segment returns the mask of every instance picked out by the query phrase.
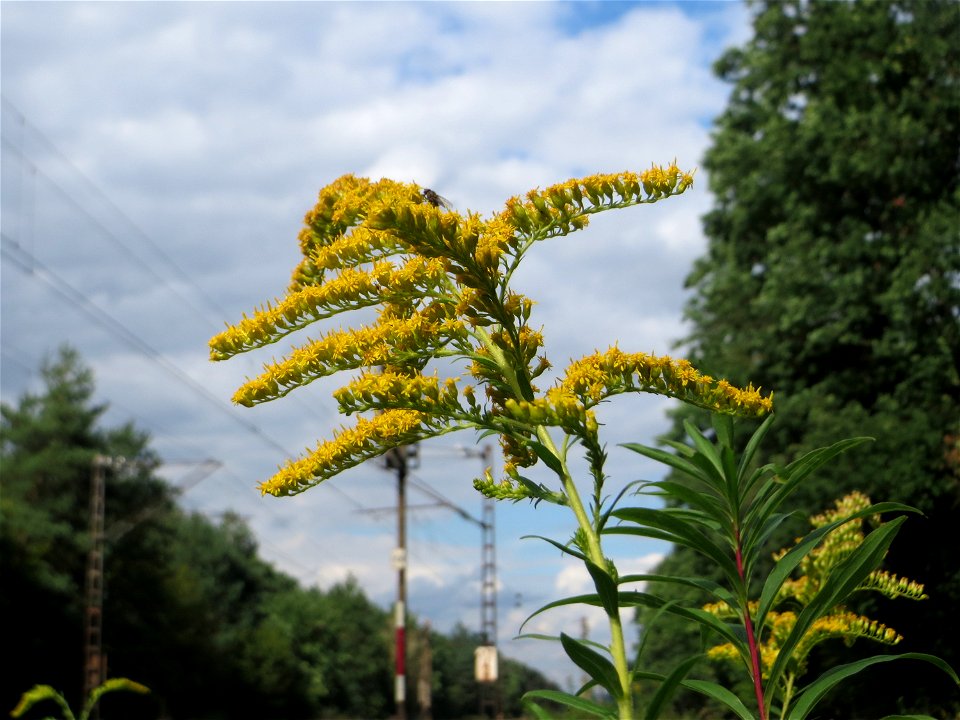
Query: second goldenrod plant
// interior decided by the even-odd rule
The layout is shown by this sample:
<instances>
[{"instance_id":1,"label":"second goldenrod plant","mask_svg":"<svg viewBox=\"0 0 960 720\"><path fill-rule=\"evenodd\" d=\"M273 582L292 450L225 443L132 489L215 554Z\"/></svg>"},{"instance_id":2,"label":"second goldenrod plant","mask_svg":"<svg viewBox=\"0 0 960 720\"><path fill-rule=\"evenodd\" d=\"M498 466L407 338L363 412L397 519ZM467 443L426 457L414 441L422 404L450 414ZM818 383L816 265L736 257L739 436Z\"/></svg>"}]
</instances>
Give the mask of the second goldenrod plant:
<instances>
[{"instance_id":1,"label":"second goldenrod plant","mask_svg":"<svg viewBox=\"0 0 960 720\"><path fill-rule=\"evenodd\" d=\"M499 499L544 501L568 507L577 525L570 543L550 542L584 563L598 591L593 595L562 600L549 606L582 601L602 607L608 618L612 640L604 649L562 634L559 639L570 658L615 700L614 709L575 695L541 691L530 696L562 702L582 714L631 718L641 711L634 682L644 675L628 656L619 609L651 600L641 592L624 593L620 587L638 578L619 577L615 564L603 553L602 540L612 517L632 522L604 498L606 454L594 408L618 393L645 392L673 397L726 417L763 418L772 412L772 396L750 386L739 388L698 371L684 360L609 347L572 362L546 390L537 386L550 366L540 329L532 322L534 301L513 289L512 278L534 245L583 229L594 213L657 202L685 192L693 176L674 165L573 180L509 199L501 211L489 217L450 210L430 191L409 183L344 176L322 189L299 237L303 256L285 296L266 304L210 340L211 357L216 361L271 344L318 321L365 308L376 309L376 319L359 327L330 329L299 345L239 388L233 400L247 406L274 400L317 379L346 371L354 374L334 395L341 412L359 418L261 484L262 493L280 496L296 494L395 447L460 430L498 434L505 461L502 473L489 468L474 484L485 495ZM644 716L653 718L692 662L662 681L659 691L645 703ZM589 463L589 493L572 475L568 461L578 447ZM553 484L536 483L521 472L540 461L557 476ZM758 647L754 642L745 651L759 668ZM764 716L764 695L758 691L757 703ZM750 542L760 543L765 530ZM752 492L765 492L762 482ZM727 627L714 617L714 627Z\"/></svg>"}]
</instances>

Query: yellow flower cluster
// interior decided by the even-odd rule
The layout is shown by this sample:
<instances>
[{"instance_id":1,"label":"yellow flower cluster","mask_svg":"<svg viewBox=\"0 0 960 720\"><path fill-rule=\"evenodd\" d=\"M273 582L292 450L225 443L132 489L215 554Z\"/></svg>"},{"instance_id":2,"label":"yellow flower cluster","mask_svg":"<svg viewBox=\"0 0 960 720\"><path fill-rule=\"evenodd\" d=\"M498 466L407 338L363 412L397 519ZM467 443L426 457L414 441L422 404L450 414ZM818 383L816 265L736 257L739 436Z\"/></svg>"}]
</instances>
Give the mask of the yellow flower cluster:
<instances>
[{"instance_id":1,"label":"yellow flower cluster","mask_svg":"<svg viewBox=\"0 0 960 720\"><path fill-rule=\"evenodd\" d=\"M777 596L777 603L790 599L804 608L817 596L833 569L852 553L865 539L862 527L864 518L858 518L836 528L823 539L820 544L801 560L798 578L785 580ZM867 617L855 614L838 605L829 614L817 619L805 633L793 651L798 673L803 671L805 659L816 645L830 638L841 638L850 643L857 638L866 638L890 645L898 644L903 639L895 630ZM783 644L793 629L797 618L795 612L769 612L760 646L764 676L771 669ZM874 570L857 590L875 590L889 597L904 597L918 600L926 598L923 585L880 570ZM834 507L810 519L815 529L848 517L871 506L871 498L859 492L853 492L834 502ZM720 659L738 659L737 651L731 643L709 649L708 657ZM705 605L703 609L720 618L733 618L734 612L728 604L722 602ZM776 561L789 551L785 548L773 555ZM756 613L759 604L752 602L749 607L751 613Z\"/></svg>"},{"instance_id":2,"label":"yellow flower cluster","mask_svg":"<svg viewBox=\"0 0 960 720\"><path fill-rule=\"evenodd\" d=\"M369 270L347 268L334 278L319 286L307 286L257 310L252 317L244 316L240 322L212 338L209 342L212 360L223 360L245 351L275 342L282 337L318 320L325 319L346 311L367 307L416 294L424 295L439 286L446 277L442 261L414 256L399 267L389 261L379 261Z\"/></svg>"},{"instance_id":3,"label":"yellow flower cluster","mask_svg":"<svg viewBox=\"0 0 960 720\"><path fill-rule=\"evenodd\" d=\"M394 409L378 414L371 419L359 418L355 427L342 429L332 440L320 443L315 450L308 455L286 465L271 479L261 484L258 489L264 494L279 496L296 494L368 459L381 455L391 448L412 443L435 434L438 430L427 414L405 409Z\"/></svg>"},{"instance_id":4,"label":"yellow flower cluster","mask_svg":"<svg viewBox=\"0 0 960 720\"><path fill-rule=\"evenodd\" d=\"M813 550L802 560L799 567L800 577L787 580L781 588L780 598L792 597L804 604L809 603L818 592L832 569L853 552L864 540L863 522L866 518L878 522L877 516L851 520L833 531ZM858 590L875 590L890 598L901 597L918 600L926 598L923 585L882 570L874 570L860 586ZM833 508L811 518L810 523L815 529L850 517L856 513L869 507L871 503L870 498L862 493L855 491L836 501ZM775 555L775 559L782 557L788 551L784 549Z\"/></svg>"},{"instance_id":5,"label":"yellow flower cluster","mask_svg":"<svg viewBox=\"0 0 960 720\"><path fill-rule=\"evenodd\" d=\"M562 391L578 398L587 408L613 395L626 392L650 392L677 398L715 412L750 417L759 417L773 411L773 394L764 396L751 385L744 389L737 388L724 380L717 380L696 370L687 360L641 353L624 353L615 346L603 353L597 352L573 362L567 368L559 386Z\"/></svg>"},{"instance_id":6,"label":"yellow flower cluster","mask_svg":"<svg viewBox=\"0 0 960 720\"><path fill-rule=\"evenodd\" d=\"M586 226L589 214L606 209L653 202L669 196L681 194L693 184L693 174L682 172L674 163L666 167L655 165L643 173L624 172L613 174L599 174L580 179L573 179L549 187L542 191L530 190L523 201L516 197L510 199L500 217L527 235L546 237L567 234Z\"/></svg>"},{"instance_id":7,"label":"yellow flower cluster","mask_svg":"<svg viewBox=\"0 0 960 720\"><path fill-rule=\"evenodd\" d=\"M289 351L283 359L266 364L262 374L243 383L232 400L247 406L276 399L313 380L345 370L366 370L335 395L343 412L406 410L428 413L437 426L461 422L500 433L508 470L536 462L527 425L559 425L576 434L595 436L598 424L590 407L618 392L641 391L667 394L722 412L755 417L770 412L773 400L750 387L740 389L697 372L685 361L610 350L573 363L560 383L539 397L533 381L551 365L542 355L536 363L544 338L528 324L534 302L510 289L509 282L525 252L534 242L585 227L589 214L657 200L684 192L694 180L674 163L637 173L600 174L562 183L509 200L503 211L485 220L475 213L461 214L427 201L418 185L344 175L321 190L316 204L308 213L298 239L303 256L285 296L265 304L210 340L211 359L220 360L276 341L315 322L367 306L379 309L376 321L355 329L331 331ZM455 383L421 374L428 361L441 355L466 359L477 384L485 387L487 404L478 404L472 387L458 391ZM341 434L322 451L346 453L298 464L298 470L338 467L358 446L354 435ZM304 486L304 478L281 485L288 490Z\"/></svg>"},{"instance_id":8,"label":"yellow flower cluster","mask_svg":"<svg viewBox=\"0 0 960 720\"><path fill-rule=\"evenodd\" d=\"M856 638L865 638L888 645L895 645L902 641L903 637L884 624L842 609L838 611L815 620L794 649L793 656L796 662L796 673L801 674L805 669L806 659L815 646L831 638L840 638L850 645ZM780 653L782 646L794 628L797 618L796 612L770 612L767 633L760 647L762 677L767 678ZM740 659L738 652L732 643L725 643L708 649L707 654L708 658L735 662ZM703 606L708 612L722 618L732 617L732 612L724 602ZM756 610L756 604L751 604L751 611Z\"/></svg>"},{"instance_id":9,"label":"yellow flower cluster","mask_svg":"<svg viewBox=\"0 0 960 720\"><path fill-rule=\"evenodd\" d=\"M259 377L248 381L238 389L233 398L233 402L248 406L272 400L314 380L344 370L375 366L403 360L407 356L417 356L425 353L448 337L462 332L462 324L426 313L418 313L406 318L386 318L377 324L353 330L332 332L307 345L294 349L286 359L264 366L264 373Z\"/></svg>"},{"instance_id":10,"label":"yellow flower cluster","mask_svg":"<svg viewBox=\"0 0 960 720\"><path fill-rule=\"evenodd\" d=\"M387 370L381 373L365 373L333 393L339 404L341 412L347 415L368 410L379 410L387 408L404 408L413 409L439 417L451 417L466 418L468 411L460 404L456 378L447 378L441 383L437 376L425 376L421 374L405 374ZM464 394L469 398L472 394L472 389Z\"/></svg>"}]
</instances>

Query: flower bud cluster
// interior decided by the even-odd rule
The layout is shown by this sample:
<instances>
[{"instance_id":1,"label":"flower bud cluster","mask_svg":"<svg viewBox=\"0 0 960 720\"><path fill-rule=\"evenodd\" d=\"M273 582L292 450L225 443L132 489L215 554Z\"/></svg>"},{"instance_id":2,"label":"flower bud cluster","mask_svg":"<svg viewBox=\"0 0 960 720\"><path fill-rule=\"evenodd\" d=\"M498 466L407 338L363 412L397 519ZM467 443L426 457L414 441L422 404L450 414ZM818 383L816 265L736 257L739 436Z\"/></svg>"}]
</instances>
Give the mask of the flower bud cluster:
<instances>
[{"instance_id":1,"label":"flower bud cluster","mask_svg":"<svg viewBox=\"0 0 960 720\"><path fill-rule=\"evenodd\" d=\"M598 174L578 180L573 179L549 187L542 191L530 190L523 201L516 197L510 199L500 217L525 234L549 237L568 234L586 226L589 214L611 208L651 202L682 193L693 184L693 174L682 172L674 163L666 167L655 165L642 173L624 172L613 174Z\"/></svg>"},{"instance_id":2,"label":"flower bud cluster","mask_svg":"<svg viewBox=\"0 0 960 720\"><path fill-rule=\"evenodd\" d=\"M602 353L597 352L571 363L560 383L560 388L580 399L585 406L592 406L609 397L623 392L650 392L677 398L715 412L748 417L760 417L772 411L772 394L764 396L750 385L744 389L737 388L724 380L717 380L696 370L687 360L639 353L624 353L615 346Z\"/></svg>"},{"instance_id":3,"label":"flower bud cluster","mask_svg":"<svg viewBox=\"0 0 960 720\"><path fill-rule=\"evenodd\" d=\"M250 406L275 399L318 378L328 376L340 371L400 362L406 358L431 353L436 347L462 331L462 326L455 321L448 322L432 313L424 312L405 318L384 318L377 324L353 330L341 330L329 333L321 338L294 349L286 359L266 365L262 376L248 381L238 389L232 400L241 405Z\"/></svg>"},{"instance_id":4,"label":"flower bud cluster","mask_svg":"<svg viewBox=\"0 0 960 720\"><path fill-rule=\"evenodd\" d=\"M427 414L407 409L392 409L377 415L370 419L360 418L354 427L341 429L332 440L322 442L309 454L284 466L274 477L258 486L262 493L280 496L296 494L316 484L366 460L381 455L391 448L412 443L435 434L438 429L437 425Z\"/></svg>"},{"instance_id":5,"label":"flower bud cluster","mask_svg":"<svg viewBox=\"0 0 960 720\"><path fill-rule=\"evenodd\" d=\"M417 373L412 374L386 370L381 373L364 373L344 387L334 392L334 397L339 404L341 412L346 415L369 410L383 410L391 408L408 408L439 417L462 419L472 414L461 403L456 378L447 378L441 383L437 376L427 376Z\"/></svg>"},{"instance_id":6,"label":"flower bud cluster","mask_svg":"<svg viewBox=\"0 0 960 720\"><path fill-rule=\"evenodd\" d=\"M799 675L805 671L807 658L815 646L829 639L838 638L849 644L859 637L890 645L896 645L904 639L896 631L870 618L848 611L840 606L834 611L815 620L791 652ZM759 647L760 652L762 676L766 679L794 628L798 617L794 611L770 612L767 617L766 630ZM707 657L716 660L739 662L740 656L733 643L724 643L707 649ZM702 608L720 619L732 619L737 615L728 604L721 602L706 605ZM758 603L750 602L750 613L756 613Z\"/></svg>"},{"instance_id":7,"label":"flower bud cluster","mask_svg":"<svg viewBox=\"0 0 960 720\"><path fill-rule=\"evenodd\" d=\"M530 488L506 478L498 481L493 478L491 472L487 470L483 478L474 479L473 487L486 497L498 500L510 500L515 502L526 499L535 499L534 495Z\"/></svg>"},{"instance_id":8,"label":"flower bud cluster","mask_svg":"<svg viewBox=\"0 0 960 720\"><path fill-rule=\"evenodd\" d=\"M271 343L314 322L348 311L376 305L385 301L398 301L411 295L424 295L437 289L445 278L443 263L436 259L413 257L400 267L389 261L379 261L369 270L347 268L334 278L319 286L307 286L256 310L252 317L243 316L241 321L210 340L211 360L222 360L239 353Z\"/></svg>"}]
</instances>

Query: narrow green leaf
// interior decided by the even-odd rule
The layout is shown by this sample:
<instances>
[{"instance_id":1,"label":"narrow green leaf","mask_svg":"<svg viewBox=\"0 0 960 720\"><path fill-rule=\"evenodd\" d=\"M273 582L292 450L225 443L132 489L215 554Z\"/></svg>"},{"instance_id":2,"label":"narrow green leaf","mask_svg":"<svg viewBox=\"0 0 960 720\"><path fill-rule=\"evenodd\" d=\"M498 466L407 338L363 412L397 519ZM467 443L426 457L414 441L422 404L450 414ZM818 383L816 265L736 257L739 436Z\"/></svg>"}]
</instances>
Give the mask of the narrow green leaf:
<instances>
[{"instance_id":1,"label":"narrow green leaf","mask_svg":"<svg viewBox=\"0 0 960 720\"><path fill-rule=\"evenodd\" d=\"M815 529L803 538L776 563L767 577L760 595L756 619L758 626L762 626L768 613L772 607L778 593L783 584L803 559L808 554L821 542L823 538L838 527L846 523L866 516L888 512L919 512L914 508L898 503L889 503L874 504L847 517Z\"/></svg>"},{"instance_id":2,"label":"narrow green leaf","mask_svg":"<svg viewBox=\"0 0 960 720\"><path fill-rule=\"evenodd\" d=\"M634 481L629 483L621 489L614 499L610 504L607 509L601 516L598 526L598 530L602 530L609 518L612 512L627 492L638 485L646 485L645 481Z\"/></svg>"},{"instance_id":3,"label":"narrow green leaf","mask_svg":"<svg viewBox=\"0 0 960 720\"><path fill-rule=\"evenodd\" d=\"M686 459L659 449L650 447L635 443L625 443L620 446L628 449L674 468L685 474L709 484L709 479L704 477L702 471L690 461Z\"/></svg>"},{"instance_id":4,"label":"narrow green leaf","mask_svg":"<svg viewBox=\"0 0 960 720\"><path fill-rule=\"evenodd\" d=\"M774 414L770 414L751 436L741 456L740 463L738 469L738 476L742 477L752 462L755 455L763 439L769 430L774 420Z\"/></svg>"},{"instance_id":5,"label":"narrow green leaf","mask_svg":"<svg viewBox=\"0 0 960 720\"><path fill-rule=\"evenodd\" d=\"M544 445L534 440L527 440L525 444L531 448L537 455L553 472L562 477L564 474L560 459Z\"/></svg>"},{"instance_id":6,"label":"narrow green leaf","mask_svg":"<svg viewBox=\"0 0 960 720\"><path fill-rule=\"evenodd\" d=\"M617 582L614 579L607 571L588 559L584 563L592 579L601 601L603 609L609 617L617 617L619 614Z\"/></svg>"},{"instance_id":7,"label":"narrow green leaf","mask_svg":"<svg viewBox=\"0 0 960 720\"><path fill-rule=\"evenodd\" d=\"M716 479L722 482L725 476L722 461L715 445L708 440L692 422L688 421L684 421L684 428L693 441L699 455L706 459L709 463L710 468L712 468L711 473Z\"/></svg>"},{"instance_id":8,"label":"narrow green leaf","mask_svg":"<svg viewBox=\"0 0 960 720\"><path fill-rule=\"evenodd\" d=\"M677 601L673 600L664 603L641 627L640 641L638 645L631 673L631 678L635 676L640 666L640 662L644 652L648 640L651 635L651 629L656 626L661 617L666 613L669 608L677 605ZM631 679L631 686L633 684Z\"/></svg>"},{"instance_id":9,"label":"narrow green leaf","mask_svg":"<svg viewBox=\"0 0 960 720\"><path fill-rule=\"evenodd\" d=\"M526 618L519 628L522 632L523 627L534 617L550 609L563 606L577 604L584 604L593 606L602 607L600 599L596 593L592 593L564 598L550 602L540 607Z\"/></svg>"},{"instance_id":10,"label":"narrow green leaf","mask_svg":"<svg viewBox=\"0 0 960 720\"><path fill-rule=\"evenodd\" d=\"M693 526L685 519L678 519L670 513L660 509L640 508L626 508L612 512L614 517L629 522L636 523L646 528L654 528L668 533L674 537L673 542L684 545L699 552L715 562L733 584L738 583L738 574L732 557L726 552L726 548L713 540L699 527ZM631 534L622 526L605 529L604 534Z\"/></svg>"},{"instance_id":11,"label":"narrow green leaf","mask_svg":"<svg viewBox=\"0 0 960 720\"><path fill-rule=\"evenodd\" d=\"M568 499L561 493L549 490L546 486L536 483L523 475L517 475L516 478L527 490L536 501L546 501L550 503L563 506L567 505Z\"/></svg>"},{"instance_id":12,"label":"narrow green leaf","mask_svg":"<svg viewBox=\"0 0 960 720\"><path fill-rule=\"evenodd\" d=\"M538 535L525 535L520 537L523 539L540 539L558 548L562 552L583 561L587 560L586 556L578 551L573 549L568 545L561 544L557 541L547 537Z\"/></svg>"},{"instance_id":13,"label":"narrow green leaf","mask_svg":"<svg viewBox=\"0 0 960 720\"><path fill-rule=\"evenodd\" d=\"M678 499L690 507L697 508L719 520L729 520L729 512L727 503L711 489L707 490L698 490L674 481L666 480L651 484L674 498Z\"/></svg>"},{"instance_id":14,"label":"narrow green leaf","mask_svg":"<svg viewBox=\"0 0 960 720\"><path fill-rule=\"evenodd\" d=\"M533 639L547 641L559 642L559 636L553 636L536 633L528 633L514 636L513 640Z\"/></svg>"},{"instance_id":15,"label":"narrow green leaf","mask_svg":"<svg viewBox=\"0 0 960 720\"><path fill-rule=\"evenodd\" d=\"M733 418L728 415L720 413L713 413L711 416L711 424L716 433L719 444L723 446L732 448L733 442L733 433L734 427Z\"/></svg>"},{"instance_id":16,"label":"narrow green leaf","mask_svg":"<svg viewBox=\"0 0 960 720\"><path fill-rule=\"evenodd\" d=\"M867 436L842 440L832 445L814 450L791 463L782 471L784 482L778 486L770 501L772 505L767 509L768 513L775 512L779 506L793 491L797 485L822 466L839 454L860 444L873 440Z\"/></svg>"},{"instance_id":17,"label":"narrow green leaf","mask_svg":"<svg viewBox=\"0 0 960 720\"><path fill-rule=\"evenodd\" d=\"M561 632L561 644L570 659L591 678L608 691L614 698L619 700L623 695L623 688L621 688L618 674L611 661L582 642Z\"/></svg>"},{"instance_id":18,"label":"narrow green leaf","mask_svg":"<svg viewBox=\"0 0 960 720\"><path fill-rule=\"evenodd\" d=\"M528 711L532 713L536 720L552 720L552 716L543 708L531 700L532 701L525 701L524 706Z\"/></svg>"},{"instance_id":19,"label":"narrow green leaf","mask_svg":"<svg viewBox=\"0 0 960 720\"><path fill-rule=\"evenodd\" d=\"M759 550L764 548L766 542L775 531L787 520L802 515L799 510L788 514L779 513L773 515L767 519L764 525L755 531L751 526L744 527L742 537L742 549L743 561L746 568L752 567Z\"/></svg>"},{"instance_id":20,"label":"narrow green leaf","mask_svg":"<svg viewBox=\"0 0 960 720\"><path fill-rule=\"evenodd\" d=\"M704 656L699 654L688 658L675 667L660 685L654 695L650 700L645 713L645 720L655 720L659 717L662 707L671 697L679 684L691 670Z\"/></svg>"},{"instance_id":21,"label":"narrow green leaf","mask_svg":"<svg viewBox=\"0 0 960 720\"><path fill-rule=\"evenodd\" d=\"M548 690L537 690L523 694L522 701L526 703L533 699L541 699L557 703L592 716L607 718L617 717L614 709L604 706L581 697L574 696L564 692ZM545 715L542 717L550 717Z\"/></svg>"},{"instance_id":22,"label":"narrow green leaf","mask_svg":"<svg viewBox=\"0 0 960 720\"><path fill-rule=\"evenodd\" d=\"M933 655L911 652L898 655L877 655L833 668L827 671L816 680L798 693L793 706L788 713L787 720L802 720L807 717L824 695L841 681L873 665L903 659L912 659L925 661L934 665L951 677L955 684L960 685L960 679L952 668L943 660ZM924 717L922 716L890 716L894 717Z\"/></svg>"},{"instance_id":23,"label":"narrow green leaf","mask_svg":"<svg viewBox=\"0 0 960 720\"><path fill-rule=\"evenodd\" d=\"M689 608L677 605L651 594L639 591L620 592L619 602L621 607L643 606L654 609L662 608L668 613L694 622L733 644L741 654L746 655L747 651L742 632L738 634L736 626L724 622L708 612L699 608Z\"/></svg>"},{"instance_id":24,"label":"narrow green leaf","mask_svg":"<svg viewBox=\"0 0 960 720\"><path fill-rule=\"evenodd\" d=\"M680 441L665 439L662 444L672 448L680 455L687 458L691 457L695 452L695 450L685 443Z\"/></svg>"},{"instance_id":25,"label":"narrow green leaf","mask_svg":"<svg viewBox=\"0 0 960 720\"><path fill-rule=\"evenodd\" d=\"M678 576L671 576L659 574L633 574L619 577L618 581L619 585L636 582L660 582L683 585L696 588L704 591L719 601L725 602L732 607L736 607L736 602L732 594L723 586L711 580L703 578Z\"/></svg>"},{"instance_id":26,"label":"narrow green leaf","mask_svg":"<svg viewBox=\"0 0 960 720\"><path fill-rule=\"evenodd\" d=\"M751 712L735 694L714 682L702 680L685 680L680 685L700 693L725 705L729 708L742 720L756 720L756 716Z\"/></svg>"},{"instance_id":27,"label":"narrow green leaf","mask_svg":"<svg viewBox=\"0 0 960 720\"><path fill-rule=\"evenodd\" d=\"M888 522L871 532L851 554L835 567L821 587L819 592L800 613L790 633L782 644L767 681L769 687L775 687L791 658L795 648L815 620L829 612L833 607L842 602L866 578L869 573L880 565L901 524L906 520L906 516L901 516Z\"/></svg>"}]
</instances>

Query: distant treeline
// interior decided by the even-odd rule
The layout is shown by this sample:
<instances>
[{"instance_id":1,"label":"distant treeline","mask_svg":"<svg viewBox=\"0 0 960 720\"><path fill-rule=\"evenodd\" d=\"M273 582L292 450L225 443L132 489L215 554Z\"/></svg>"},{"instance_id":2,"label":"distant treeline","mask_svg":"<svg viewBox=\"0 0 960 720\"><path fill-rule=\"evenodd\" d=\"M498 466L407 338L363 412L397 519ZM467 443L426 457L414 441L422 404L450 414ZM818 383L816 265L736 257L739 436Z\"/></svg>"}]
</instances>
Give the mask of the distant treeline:
<instances>
[{"instance_id":1,"label":"distant treeline","mask_svg":"<svg viewBox=\"0 0 960 720\"><path fill-rule=\"evenodd\" d=\"M94 404L94 378L74 350L64 349L41 369L44 387L39 395L25 395L14 408L3 404L0 432L0 512L0 635L6 660L0 683L0 712L7 715L24 691L41 682L63 691L72 707L79 707L82 695L86 562L90 546L89 507L91 468L95 455L127 458L123 468L105 473L106 486L103 647L111 677L128 677L150 687L151 695L110 694L102 700L101 717L184 720L271 718L383 718L393 713L392 622L388 612L370 601L352 579L326 590L305 589L258 557L254 535L239 516L226 515L216 524L200 514L187 514L177 506L173 489L153 473L160 463L145 434L131 425L105 429L97 423L107 406ZM473 653L480 636L460 626L448 636L418 627L415 620L409 629L408 698L410 717L419 716L416 694L421 651L432 652L432 715L438 719L479 716L480 688L473 678ZM521 715L520 696L529 689L551 686L541 674L512 660L501 660L502 705L507 717ZM55 707L42 704L27 717L48 717Z\"/></svg>"}]
</instances>

